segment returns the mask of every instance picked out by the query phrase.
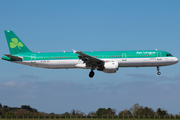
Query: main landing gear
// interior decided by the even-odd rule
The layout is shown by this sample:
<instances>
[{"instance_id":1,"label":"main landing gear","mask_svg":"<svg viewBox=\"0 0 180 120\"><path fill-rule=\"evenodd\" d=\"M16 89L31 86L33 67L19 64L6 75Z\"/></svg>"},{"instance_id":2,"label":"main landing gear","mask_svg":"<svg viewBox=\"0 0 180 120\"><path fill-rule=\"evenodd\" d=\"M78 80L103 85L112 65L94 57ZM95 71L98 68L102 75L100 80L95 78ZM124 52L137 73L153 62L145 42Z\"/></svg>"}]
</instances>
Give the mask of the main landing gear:
<instances>
[{"instance_id":1,"label":"main landing gear","mask_svg":"<svg viewBox=\"0 0 180 120\"><path fill-rule=\"evenodd\" d=\"M89 74L89 76L91 79L94 75L95 74L93 70L91 70Z\"/></svg>"},{"instance_id":2,"label":"main landing gear","mask_svg":"<svg viewBox=\"0 0 180 120\"><path fill-rule=\"evenodd\" d=\"M158 70L157 75L161 75L161 72L159 72L160 68L159 70L159 66L157 66L157 72Z\"/></svg>"}]
</instances>

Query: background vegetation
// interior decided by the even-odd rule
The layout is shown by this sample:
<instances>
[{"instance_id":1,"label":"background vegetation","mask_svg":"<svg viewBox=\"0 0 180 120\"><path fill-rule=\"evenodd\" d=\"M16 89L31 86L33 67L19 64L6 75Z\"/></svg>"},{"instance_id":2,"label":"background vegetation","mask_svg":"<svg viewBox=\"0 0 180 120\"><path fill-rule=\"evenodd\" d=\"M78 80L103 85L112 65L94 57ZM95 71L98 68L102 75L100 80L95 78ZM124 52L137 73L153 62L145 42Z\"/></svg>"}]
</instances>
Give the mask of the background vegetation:
<instances>
[{"instance_id":1,"label":"background vegetation","mask_svg":"<svg viewBox=\"0 0 180 120\"><path fill-rule=\"evenodd\" d=\"M116 109L107 108L100 108L96 111L92 111L87 114L89 115L87 115L79 110L74 110L76 109L71 110L71 112L67 112L60 114L51 113L39 112L37 109L33 108L32 108L28 105L22 105L20 108L16 107L9 107L6 105L2 106L0 102L0 113L1 117L4 116L21 116L20 118L30 116L41 116L42 119L42 116L48 116L48 118L51 118L55 116L61 118L61 117L64 118L135 118L133 117L138 118L164 118L164 116L168 116L168 118L180 118L180 116L178 115L173 115L168 113L168 111L163 109L159 108L155 111L151 108L141 106L140 107L138 103L133 105L129 110L127 109L123 110L118 113ZM155 117L156 116L158 117Z\"/></svg>"}]
</instances>

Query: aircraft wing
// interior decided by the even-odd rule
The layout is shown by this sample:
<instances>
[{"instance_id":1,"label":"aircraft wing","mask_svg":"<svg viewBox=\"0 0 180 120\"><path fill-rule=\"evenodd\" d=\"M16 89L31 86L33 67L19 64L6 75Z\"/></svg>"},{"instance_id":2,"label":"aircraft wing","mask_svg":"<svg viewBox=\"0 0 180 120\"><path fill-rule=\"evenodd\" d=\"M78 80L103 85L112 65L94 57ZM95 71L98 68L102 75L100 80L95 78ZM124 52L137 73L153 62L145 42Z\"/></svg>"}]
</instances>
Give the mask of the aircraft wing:
<instances>
[{"instance_id":1,"label":"aircraft wing","mask_svg":"<svg viewBox=\"0 0 180 120\"><path fill-rule=\"evenodd\" d=\"M95 65L95 66L101 63L104 63L104 61L91 56L80 51L77 51L73 50L75 54L76 52L79 56L78 55L79 59L80 59L86 63L87 64Z\"/></svg>"},{"instance_id":2,"label":"aircraft wing","mask_svg":"<svg viewBox=\"0 0 180 120\"><path fill-rule=\"evenodd\" d=\"M3 54L6 56L10 58L18 61L22 61L23 58L15 56L8 54Z\"/></svg>"}]
</instances>

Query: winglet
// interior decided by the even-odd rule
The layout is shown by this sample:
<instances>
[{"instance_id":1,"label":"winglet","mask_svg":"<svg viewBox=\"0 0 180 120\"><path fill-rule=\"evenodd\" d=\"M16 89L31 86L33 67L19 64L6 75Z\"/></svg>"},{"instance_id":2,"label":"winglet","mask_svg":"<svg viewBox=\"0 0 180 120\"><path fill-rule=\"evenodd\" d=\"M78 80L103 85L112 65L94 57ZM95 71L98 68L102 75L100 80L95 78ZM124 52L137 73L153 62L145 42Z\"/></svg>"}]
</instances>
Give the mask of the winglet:
<instances>
[{"instance_id":1,"label":"winglet","mask_svg":"<svg viewBox=\"0 0 180 120\"><path fill-rule=\"evenodd\" d=\"M77 52L77 51L73 49L72 48L74 54L75 53Z\"/></svg>"}]
</instances>

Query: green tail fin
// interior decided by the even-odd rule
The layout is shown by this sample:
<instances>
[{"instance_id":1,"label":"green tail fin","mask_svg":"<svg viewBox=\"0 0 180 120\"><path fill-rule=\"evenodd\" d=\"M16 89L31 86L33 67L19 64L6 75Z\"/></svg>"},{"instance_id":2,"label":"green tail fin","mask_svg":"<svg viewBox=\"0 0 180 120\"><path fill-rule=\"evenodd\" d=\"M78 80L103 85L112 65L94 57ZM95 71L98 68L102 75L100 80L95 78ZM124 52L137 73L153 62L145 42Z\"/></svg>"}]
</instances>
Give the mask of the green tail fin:
<instances>
[{"instance_id":1,"label":"green tail fin","mask_svg":"<svg viewBox=\"0 0 180 120\"><path fill-rule=\"evenodd\" d=\"M9 30L5 30L4 32L5 32L6 37L10 52L10 54L17 54L27 52L31 52L21 40L17 37L13 31Z\"/></svg>"}]
</instances>

